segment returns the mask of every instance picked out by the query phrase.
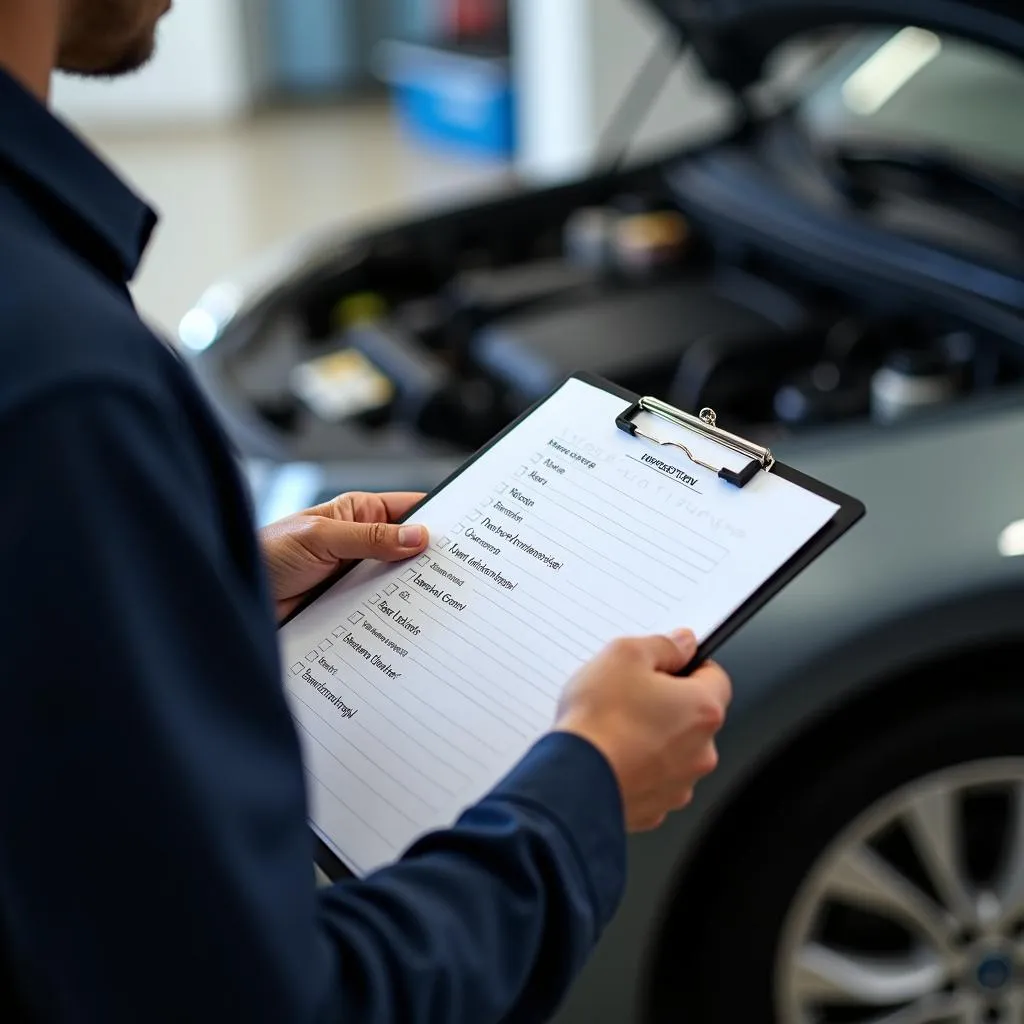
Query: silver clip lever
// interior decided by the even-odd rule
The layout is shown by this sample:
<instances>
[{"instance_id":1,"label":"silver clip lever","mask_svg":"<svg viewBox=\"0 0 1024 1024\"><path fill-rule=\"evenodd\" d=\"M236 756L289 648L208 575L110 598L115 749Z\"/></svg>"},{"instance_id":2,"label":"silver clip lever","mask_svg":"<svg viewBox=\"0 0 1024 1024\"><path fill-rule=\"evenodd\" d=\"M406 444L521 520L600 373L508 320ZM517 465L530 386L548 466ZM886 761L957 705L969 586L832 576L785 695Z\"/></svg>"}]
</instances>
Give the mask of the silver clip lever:
<instances>
[{"instance_id":1,"label":"silver clip lever","mask_svg":"<svg viewBox=\"0 0 1024 1024\"><path fill-rule=\"evenodd\" d=\"M770 472L776 462L770 450L719 428L715 411L705 407L696 418L653 397L643 397L616 419L616 424L621 430L659 445L677 448L682 451L691 462L714 473L721 479L741 489L754 478L759 470ZM714 466L696 457L688 447L678 441L657 437L638 428L634 420L642 412L647 412L683 428L691 430L747 457L750 461L743 469L736 471L723 466Z\"/></svg>"}]
</instances>

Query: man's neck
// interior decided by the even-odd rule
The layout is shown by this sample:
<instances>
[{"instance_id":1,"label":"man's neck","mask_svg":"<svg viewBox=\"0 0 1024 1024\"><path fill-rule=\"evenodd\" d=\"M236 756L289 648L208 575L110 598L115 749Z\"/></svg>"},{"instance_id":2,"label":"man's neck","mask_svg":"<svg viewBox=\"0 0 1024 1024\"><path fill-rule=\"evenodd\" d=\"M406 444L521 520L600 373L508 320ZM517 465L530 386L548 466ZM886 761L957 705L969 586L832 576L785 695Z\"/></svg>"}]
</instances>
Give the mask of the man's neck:
<instances>
[{"instance_id":1,"label":"man's neck","mask_svg":"<svg viewBox=\"0 0 1024 1024\"><path fill-rule=\"evenodd\" d=\"M51 74L56 60L59 32L59 0L0 0L0 66L44 102L48 99Z\"/></svg>"}]
</instances>

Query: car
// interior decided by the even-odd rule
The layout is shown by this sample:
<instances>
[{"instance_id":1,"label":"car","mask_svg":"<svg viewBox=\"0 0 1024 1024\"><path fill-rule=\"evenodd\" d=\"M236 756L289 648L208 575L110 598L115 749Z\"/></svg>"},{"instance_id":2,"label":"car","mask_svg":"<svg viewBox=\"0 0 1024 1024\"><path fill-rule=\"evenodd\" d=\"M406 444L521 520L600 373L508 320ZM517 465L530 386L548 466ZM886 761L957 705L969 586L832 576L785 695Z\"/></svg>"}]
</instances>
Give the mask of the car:
<instances>
[{"instance_id":1,"label":"car","mask_svg":"<svg viewBox=\"0 0 1024 1024\"><path fill-rule=\"evenodd\" d=\"M865 501L869 517L730 641L721 656L737 687L718 772L700 787L695 804L655 834L634 839L625 904L558 1018L564 1024L699 1021L703 1024L932 1024L1024 1021L1024 64L1024 7L1009 0L845 0L652 0L669 30L688 42L712 82L731 90L734 112L712 133L670 152L547 188L527 188L438 215L299 245L254 279L215 284L182 322L181 340L250 466L258 507L266 520L345 489L429 488L570 370L586 369L693 410L713 405L725 427L766 441L779 458Z\"/></svg>"}]
</instances>

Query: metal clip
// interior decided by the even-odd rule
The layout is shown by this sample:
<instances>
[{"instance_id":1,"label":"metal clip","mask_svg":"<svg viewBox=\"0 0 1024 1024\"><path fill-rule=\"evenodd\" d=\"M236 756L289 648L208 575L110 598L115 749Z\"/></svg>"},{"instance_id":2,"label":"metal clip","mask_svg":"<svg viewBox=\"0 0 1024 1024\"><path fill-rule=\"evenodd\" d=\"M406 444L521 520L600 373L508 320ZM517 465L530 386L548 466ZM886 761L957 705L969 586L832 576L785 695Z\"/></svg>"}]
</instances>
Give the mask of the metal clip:
<instances>
[{"instance_id":1,"label":"metal clip","mask_svg":"<svg viewBox=\"0 0 1024 1024\"><path fill-rule=\"evenodd\" d=\"M759 470L769 473L776 463L770 450L717 427L717 415L713 409L704 408L696 418L653 397L643 397L616 420L617 426L633 436L638 436L661 446L673 447L682 451L691 462L714 473L720 478L737 487L743 487L753 479ZM686 445L674 440L660 438L639 429L633 421L640 412L648 412L676 425L694 431L752 460L741 471L735 471L723 466L715 466L696 457Z\"/></svg>"}]
</instances>

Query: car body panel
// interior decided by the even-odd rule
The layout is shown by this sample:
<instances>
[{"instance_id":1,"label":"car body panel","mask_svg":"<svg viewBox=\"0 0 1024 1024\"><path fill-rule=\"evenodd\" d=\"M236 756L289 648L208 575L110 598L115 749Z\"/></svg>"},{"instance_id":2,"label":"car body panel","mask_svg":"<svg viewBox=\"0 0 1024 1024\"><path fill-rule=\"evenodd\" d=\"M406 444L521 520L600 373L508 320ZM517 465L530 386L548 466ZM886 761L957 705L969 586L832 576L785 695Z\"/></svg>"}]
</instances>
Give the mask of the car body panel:
<instances>
[{"instance_id":1,"label":"car body panel","mask_svg":"<svg viewBox=\"0 0 1024 1024\"><path fill-rule=\"evenodd\" d=\"M912 25L976 41L1024 56L1024 7L1014 0L834 0L647 0L682 36L690 41L710 75L739 90L761 79L766 61L782 43L803 32L843 24Z\"/></svg>"},{"instance_id":2,"label":"car body panel","mask_svg":"<svg viewBox=\"0 0 1024 1024\"><path fill-rule=\"evenodd\" d=\"M880 230L849 211L819 209L790 193L751 160L723 147L723 151L681 161L667 176L687 216L713 230L729 232L734 237L763 245L779 257L798 260L803 275L812 274L838 283L845 281L858 292L912 294L927 302L943 302L951 313L990 322L994 330L1024 335L1024 327L1016 313L1009 316L999 307L1006 306L1016 311L1024 309L1024 282L1019 261L1009 269L985 266L958 253Z\"/></svg>"},{"instance_id":3,"label":"car body panel","mask_svg":"<svg viewBox=\"0 0 1024 1024\"><path fill-rule=\"evenodd\" d=\"M560 1024L599 1024L637 1020L661 921L671 905L678 880L731 801L793 737L848 700L897 677L915 665L969 649L1024 639L1024 557L1008 558L999 553L999 537L1010 523L1024 519L1024 394L996 402L963 406L938 418L885 431L852 427L777 447L777 457L862 499L869 516L761 613L722 650L720 659L736 679L735 701L720 746L719 772L703 783L694 805L655 834L632 840L628 893L621 911L558 1020Z\"/></svg>"}]
</instances>

